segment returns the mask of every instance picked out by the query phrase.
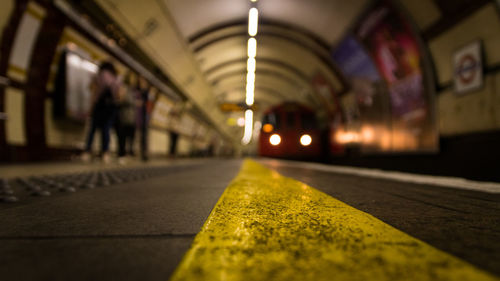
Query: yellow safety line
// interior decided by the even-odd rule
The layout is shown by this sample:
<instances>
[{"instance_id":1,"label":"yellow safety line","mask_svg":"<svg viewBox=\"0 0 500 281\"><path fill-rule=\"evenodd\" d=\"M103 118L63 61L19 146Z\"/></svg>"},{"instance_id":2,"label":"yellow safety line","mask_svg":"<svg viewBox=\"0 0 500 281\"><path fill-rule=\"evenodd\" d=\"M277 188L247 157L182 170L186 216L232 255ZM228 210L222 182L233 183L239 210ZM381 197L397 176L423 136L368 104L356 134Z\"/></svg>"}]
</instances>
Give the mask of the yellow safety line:
<instances>
[{"instance_id":1,"label":"yellow safety line","mask_svg":"<svg viewBox=\"0 0 500 281\"><path fill-rule=\"evenodd\" d=\"M172 277L171 281L186 280L367 280L500 280L495 277L459 259L437 249L394 228L370 215L347 205L303 183L282 176L253 161L246 160L239 174L226 189Z\"/></svg>"}]
</instances>

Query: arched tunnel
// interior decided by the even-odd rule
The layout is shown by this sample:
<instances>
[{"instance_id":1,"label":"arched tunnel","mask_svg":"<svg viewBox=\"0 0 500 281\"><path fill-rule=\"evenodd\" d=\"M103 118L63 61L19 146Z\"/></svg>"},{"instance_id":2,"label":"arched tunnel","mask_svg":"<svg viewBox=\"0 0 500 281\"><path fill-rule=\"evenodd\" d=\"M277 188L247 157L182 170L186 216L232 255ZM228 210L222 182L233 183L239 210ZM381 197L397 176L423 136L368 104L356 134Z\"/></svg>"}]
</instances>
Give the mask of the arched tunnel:
<instances>
[{"instance_id":1,"label":"arched tunnel","mask_svg":"<svg viewBox=\"0 0 500 281\"><path fill-rule=\"evenodd\" d=\"M2 0L0 4L0 237L0 275L9 280L300 280L496 280L500 278L500 169L498 163L500 156L500 2L491 0L306 0Z\"/></svg>"}]
</instances>

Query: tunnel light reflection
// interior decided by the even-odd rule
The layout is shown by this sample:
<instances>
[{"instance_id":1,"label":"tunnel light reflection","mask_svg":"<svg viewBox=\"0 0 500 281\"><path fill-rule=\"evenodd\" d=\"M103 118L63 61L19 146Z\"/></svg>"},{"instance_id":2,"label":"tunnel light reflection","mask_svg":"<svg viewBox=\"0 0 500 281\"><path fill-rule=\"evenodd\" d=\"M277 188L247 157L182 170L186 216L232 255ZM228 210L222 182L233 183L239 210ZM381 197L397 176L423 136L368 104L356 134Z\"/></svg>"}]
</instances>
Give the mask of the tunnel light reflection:
<instances>
[{"instance_id":1,"label":"tunnel light reflection","mask_svg":"<svg viewBox=\"0 0 500 281\"><path fill-rule=\"evenodd\" d=\"M338 132L335 137L337 142L341 144L343 144L358 143L360 140L360 135L356 132Z\"/></svg>"},{"instance_id":2,"label":"tunnel light reflection","mask_svg":"<svg viewBox=\"0 0 500 281\"><path fill-rule=\"evenodd\" d=\"M249 38L248 43L248 47L247 54L248 52L248 57L253 58L257 57L256 56L257 42L255 38Z\"/></svg>"},{"instance_id":3,"label":"tunnel light reflection","mask_svg":"<svg viewBox=\"0 0 500 281\"><path fill-rule=\"evenodd\" d=\"M248 32L250 36L254 36L257 34L258 24L258 12L257 8L251 8L249 12L249 13Z\"/></svg>"},{"instance_id":4,"label":"tunnel light reflection","mask_svg":"<svg viewBox=\"0 0 500 281\"><path fill-rule=\"evenodd\" d=\"M253 111L249 109L245 111L245 124L244 135L241 141L243 145L246 145L250 143L252 136L253 115Z\"/></svg>"},{"instance_id":5,"label":"tunnel light reflection","mask_svg":"<svg viewBox=\"0 0 500 281\"><path fill-rule=\"evenodd\" d=\"M361 134L362 142L367 143L372 143L374 140L374 131L371 127L367 126L363 126L361 130Z\"/></svg>"}]
</instances>

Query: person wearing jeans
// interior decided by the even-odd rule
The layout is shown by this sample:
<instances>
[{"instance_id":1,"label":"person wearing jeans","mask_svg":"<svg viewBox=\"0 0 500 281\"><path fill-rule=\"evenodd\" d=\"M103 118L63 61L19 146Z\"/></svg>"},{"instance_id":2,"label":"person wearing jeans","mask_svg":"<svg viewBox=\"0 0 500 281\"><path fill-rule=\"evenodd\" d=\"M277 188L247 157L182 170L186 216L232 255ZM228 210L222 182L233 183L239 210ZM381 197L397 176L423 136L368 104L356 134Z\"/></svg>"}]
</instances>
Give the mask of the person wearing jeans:
<instances>
[{"instance_id":1,"label":"person wearing jeans","mask_svg":"<svg viewBox=\"0 0 500 281\"><path fill-rule=\"evenodd\" d=\"M140 76L138 82L138 86L137 90L139 103L137 121L138 119L137 126L141 131L141 141L140 145L141 151L141 158L144 162L148 160L148 130L149 118L152 105L150 93L150 88L148 82L144 77Z\"/></svg>"},{"instance_id":2,"label":"person wearing jeans","mask_svg":"<svg viewBox=\"0 0 500 281\"><path fill-rule=\"evenodd\" d=\"M98 128L101 132L101 149L103 162L108 163L110 162L109 148L110 130L113 124L116 114L116 97L119 86L117 78L117 73L114 65L109 62L105 62L100 65L98 73L92 84L92 101L91 122L91 126L87 137L85 151L82 155L82 159L87 163L90 159L94 134Z\"/></svg>"},{"instance_id":3,"label":"person wearing jeans","mask_svg":"<svg viewBox=\"0 0 500 281\"><path fill-rule=\"evenodd\" d=\"M133 156L133 145L135 132L136 128L137 110L136 91L131 87L129 82L129 85L122 87L120 92L120 96L117 108L117 116L115 125L117 133L118 139L118 160L120 164L126 164L126 158L127 153Z\"/></svg>"}]
</instances>

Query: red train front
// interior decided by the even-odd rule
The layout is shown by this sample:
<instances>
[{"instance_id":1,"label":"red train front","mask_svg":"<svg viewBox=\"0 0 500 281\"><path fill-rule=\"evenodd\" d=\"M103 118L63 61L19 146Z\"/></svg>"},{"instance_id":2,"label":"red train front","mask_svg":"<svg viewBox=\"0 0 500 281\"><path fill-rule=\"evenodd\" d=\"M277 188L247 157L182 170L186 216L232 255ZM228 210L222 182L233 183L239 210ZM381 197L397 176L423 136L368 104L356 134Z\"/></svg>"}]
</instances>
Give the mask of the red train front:
<instances>
[{"instance_id":1,"label":"red train front","mask_svg":"<svg viewBox=\"0 0 500 281\"><path fill-rule=\"evenodd\" d=\"M284 103L284 104L276 106L265 112L259 139L259 156L283 158L298 159L318 159L321 155L321 133L318 128L314 112L305 106L295 103Z\"/></svg>"}]
</instances>

